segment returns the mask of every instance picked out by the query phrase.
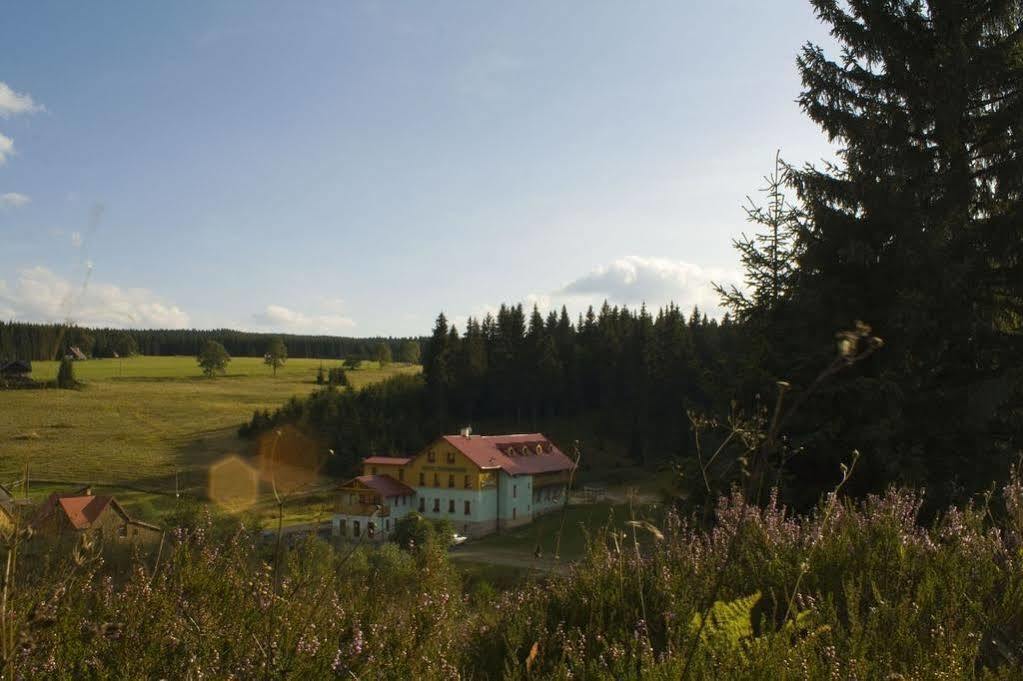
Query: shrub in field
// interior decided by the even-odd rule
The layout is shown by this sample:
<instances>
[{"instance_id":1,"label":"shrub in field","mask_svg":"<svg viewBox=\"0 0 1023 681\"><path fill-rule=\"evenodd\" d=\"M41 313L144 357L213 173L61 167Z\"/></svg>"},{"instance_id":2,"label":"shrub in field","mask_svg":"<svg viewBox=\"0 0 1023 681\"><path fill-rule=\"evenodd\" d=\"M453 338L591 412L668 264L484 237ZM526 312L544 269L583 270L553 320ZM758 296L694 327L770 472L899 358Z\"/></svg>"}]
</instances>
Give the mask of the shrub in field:
<instances>
[{"instance_id":1,"label":"shrub in field","mask_svg":"<svg viewBox=\"0 0 1023 681\"><path fill-rule=\"evenodd\" d=\"M68 358L63 358L60 363L57 375L57 387L61 389L70 389L77 386L77 382L74 377L73 361Z\"/></svg>"},{"instance_id":2,"label":"shrub in field","mask_svg":"<svg viewBox=\"0 0 1023 681\"><path fill-rule=\"evenodd\" d=\"M343 367L334 367L328 370L328 383L330 386L341 387L348 386L349 382Z\"/></svg>"}]
</instances>

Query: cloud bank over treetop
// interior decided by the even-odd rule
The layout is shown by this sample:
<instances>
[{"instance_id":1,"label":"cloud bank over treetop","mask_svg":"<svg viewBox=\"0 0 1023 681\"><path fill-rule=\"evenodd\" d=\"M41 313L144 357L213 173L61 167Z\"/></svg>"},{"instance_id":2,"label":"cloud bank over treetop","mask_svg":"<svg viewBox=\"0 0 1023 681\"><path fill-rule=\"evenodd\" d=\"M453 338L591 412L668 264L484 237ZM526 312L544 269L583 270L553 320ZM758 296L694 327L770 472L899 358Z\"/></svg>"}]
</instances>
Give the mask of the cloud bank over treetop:
<instances>
[{"instance_id":1,"label":"cloud bank over treetop","mask_svg":"<svg viewBox=\"0 0 1023 681\"><path fill-rule=\"evenodd\" d=\"M637 307L645 303L652 310L673 302L685 311L696 306L711 316L721 316L723 312L718 295L713 288L714 284L741 285L741 276L738 271L722 268L704 267L687 262L655 257L625 256L575 279L559 289L545 294L532 294L527 299L542 308L548 309L565 305L575 313L589 305L598 306L606 299L610 304Z\"/></svg>"},{"instance_id":2,"label":"cloud bank over treetop","mask_svg":"<svg viewBox=\"0 0 1023 681\"><path fill-rule=\"evenodd\" d=\"M262 311L252 315L252 321L258 330L305 334L337 334L349 331L357 325L353 320L337 312L332 312L324 314L309 314L275 304L270 304ZM330 301L328 307L338 308L340 301Z\"/></svg>"},{"instance_id":3,"label":"cloud bank over treetop","mask_svg":"<svg viewBox=\"0 0 1023 681\"><path fill-rule=\"evenodd\" d=\"M29 321L62 322L70 319L75 323L88 326L134 328L184 328L189 326L189 316L179 306L165 302L149 290L140 288L122 288L111 283L90 282L86 276L82 285L75 285L65 278L42 266L21 268L12 284L0 279L0 318Z\"/></svg>"}]
</instances>

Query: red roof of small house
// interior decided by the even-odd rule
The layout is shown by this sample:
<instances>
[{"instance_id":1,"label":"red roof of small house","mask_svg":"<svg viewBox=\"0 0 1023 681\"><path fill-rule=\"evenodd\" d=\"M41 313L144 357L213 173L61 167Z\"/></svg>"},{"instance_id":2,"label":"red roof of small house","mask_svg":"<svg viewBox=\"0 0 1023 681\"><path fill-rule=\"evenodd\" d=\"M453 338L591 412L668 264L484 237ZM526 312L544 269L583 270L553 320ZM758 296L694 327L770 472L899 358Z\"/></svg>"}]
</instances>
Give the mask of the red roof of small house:
<instances>
[{"instance_id":1,"label":"red roof of small house","mask_svg":"<svg viewBox=\"0 0 1023 681\"><path fill-rule=\"evenodd\" d=\"M84 488L78 492L68 493L52 493L39 508L31 524L37 525L49 517L55 512L61 512L75 529L83 530L88 529L100 518L107 508L111 508L123 518L125 522L159 531L160 527L133 519L127 513L113 497L84 494L89 488Z\"/></svg>"},{"instance_id":2,"label":"red roof of small house","mask_svg":"<svg viewBox=\"0 0 1023 681\"><path fill-rule=\"evenodd\" d=\"M58 506L64 513L72 525L77 529L88 529L114 501L111 497L103 496L76 496L74 497L62 497L57 500Z\"/></svg>"},{"instance_id":3,"label":"red roof of small house","mask_svg":"<svg viewBox=\"0 0 1023 681\"><path fill-rule=\"evenodd\" d=\"M412 457L402 457L380 456L370 456L363 461L364 464L375 465L396 465L401 466L409 463L412 459Z\"/></svg>"},{"instance_id":4,"label":"red roof of small house","mask_svg":"<svg viewBox=\"0 0 1023 681\"><path fill-rule=\"evenodd\" d=\"M568 470L574 469L574 463L541 433L486 436L476 435L447 435L442 438L482 469L501 469L512 475L526 474L530 475Z\"/></svg>"},{"instance_id":5,"label":"red roof of small house","mask_svg":"<svg viewBox=\"0 0 1023 681\"><path fill-rule=\"evenodd\" d=\"M386 498L391 497L410 495L414 494L414 490L402 483L387 475L363 475L355 478L342 486L347 486L354 482L357 482Z\"/></svg>"}]
</instances>

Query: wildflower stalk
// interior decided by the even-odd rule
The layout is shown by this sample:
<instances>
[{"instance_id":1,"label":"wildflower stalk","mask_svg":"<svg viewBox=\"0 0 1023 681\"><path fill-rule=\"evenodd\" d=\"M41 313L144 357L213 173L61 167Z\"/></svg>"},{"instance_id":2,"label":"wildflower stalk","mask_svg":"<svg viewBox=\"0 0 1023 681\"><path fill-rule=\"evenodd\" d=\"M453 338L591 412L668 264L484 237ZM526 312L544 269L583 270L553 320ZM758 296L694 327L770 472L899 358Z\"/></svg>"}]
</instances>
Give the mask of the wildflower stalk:
<instances>
[{"instance_id":1,"label":"wildflower stalk","mask_svg":"<svg viewBox=\"0 0 1023 681\"><path fill-rule=\"evenodd\" d=\"M563 535L569 500L569 496L573 483L575 474L578 468L581 458L581 450L577 439L573 445L575 456L575 462L569 474L569 479L566 488L564 501L561 514L559 529L556 537L554 555L554 561L560 560L560 551L561 539Z\"/></svg>"},{"instance_id":2,"label":"wildflower stalk","mask_svg":"<svg viewBox=\"0 0 1023 681\"><path fill-rule=\"evenodd\" d=\"M821 521L820 528L820 534L811 544L811 554L819 545L829 521L838 502L838 494L851 476L859 457L859 451L854 449L852 459L849 465L841 464L842 478L832 492ZM795 598L799 591L802 579L809 570L808 560L800 564L800 570L791 594L788 600L786 611L782 620L783 624L787 622L792 611Z\"/></svg>"},{"instance_id":3,"label":"wildflower stalk","mask_svg":"<svg viewBox=\"0 0 1023 681\"><path fill-rule=\"evenodd\" d=\"M639 524L636 520L634 510L634 496L629 494L629 505L630 525L632 533L636 563L635 568L638 595L642 619L644 623L644 635L649 643L649 621L647 615L643 590L642 558L638 542L637 531L637 525Z\"/></svg>"},{"instance_id":4,"label":"wildflower stalk","mask_svg":"<svg viewBox=\"0 0 1023 681\"><path fill-rule=\"evenodd\" d=\"M706 605L701 611L713 606L718 597L724 579L724 575L732 560L753 502L759 503L767 461L778 450L778 435L787 422L827 380L842 370L867 358L884 345L880 338L871 335L871 327L857 320L853 329L837 333L837 354L831 362L789 408L783 412L784 396L791 384L779 380L777 384L779 392L767 431L757 444L748 450L744 458L752 459L751 474L748 478L741 511L726 551L725 559L718 571ZM681 679L687 679L703 631L709 618L705 616L700 619L700 623L687 649Z\"/></svg>"}]
</instances>

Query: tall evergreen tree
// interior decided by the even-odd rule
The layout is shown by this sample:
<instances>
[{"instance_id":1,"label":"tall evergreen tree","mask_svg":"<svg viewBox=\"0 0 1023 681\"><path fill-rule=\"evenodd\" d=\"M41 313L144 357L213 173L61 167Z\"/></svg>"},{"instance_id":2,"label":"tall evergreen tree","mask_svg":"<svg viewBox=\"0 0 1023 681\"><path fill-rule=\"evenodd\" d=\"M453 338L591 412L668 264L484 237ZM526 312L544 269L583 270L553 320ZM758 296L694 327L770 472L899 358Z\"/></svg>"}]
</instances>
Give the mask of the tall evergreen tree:
<instances>
[{"instance_id":1,"label":"tall evergreen tree","mask_svg":"<svg viewBox=\"0 0 1023 681\"><path fill-rule=\"evenodd\" d=\"M449 330L447 320L444 314L440 313L437 318L432 334L423 354L423 371L426 381L430 399L434 407L434 415L438 422L443 425L446 420L448 405L449 393L455 380L453 360L449 340Z\"/></svg>"},{"instance_id":2,"label":"tall evergreen tree","mask_svg":"<svg viewBox=\"0 0 1023 681\"><path fill-rule=\"evenodd\" d=\"M791 177L809 217L799 235L799 261L790 322L795 337L807 339L796 372L805 385L828 358L813 350L854 319L866 320L888 344L855 379L838 383L811 418L823 420L815 438L820 450L842 454L856 446L866 455L859 481L879 485L894 478L957 481L969 490L1005 470L1020 429L1008 426L999 416L1010 415L1021 384L1020 321L1023 310L1023 163L1020 141L1023 130L1023 37L1020 0L812 0L813 6L842 48L838 59L829 57L821 47L807 44L797 62L804 86L801 107L840 147L839 164L797 170Z\"/></svg>"},{"instance_id":3,"label":"tall evergreen tree","mask_svg":"<svg viewBox=\"0 0 1023 681\"><path fill-rule=\"evenodd\" d=\"M764 185L760 190L766 197L766 204L755 203L749 196L744 208L749 222L759 227L759 232L749 236L744 233L739 239L733 240L733 245L740 255L747 292L735 286L714 285L716 290L721 296L724 305L732 311L740 321L759 320L758 326L765 326L764 321L774 322L774 313L792 288L794 276L796 238L799 222L799 211L786 199L785 190L789 182L789 170L782 161L779 152L776 156L773 171L764 178Z\"/></svg>"}]
</instances>

